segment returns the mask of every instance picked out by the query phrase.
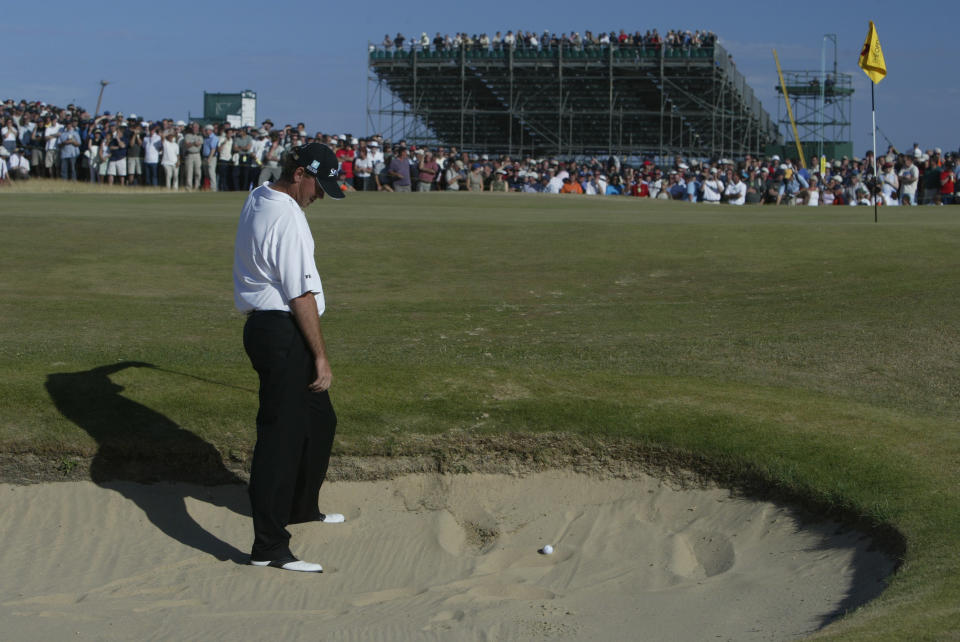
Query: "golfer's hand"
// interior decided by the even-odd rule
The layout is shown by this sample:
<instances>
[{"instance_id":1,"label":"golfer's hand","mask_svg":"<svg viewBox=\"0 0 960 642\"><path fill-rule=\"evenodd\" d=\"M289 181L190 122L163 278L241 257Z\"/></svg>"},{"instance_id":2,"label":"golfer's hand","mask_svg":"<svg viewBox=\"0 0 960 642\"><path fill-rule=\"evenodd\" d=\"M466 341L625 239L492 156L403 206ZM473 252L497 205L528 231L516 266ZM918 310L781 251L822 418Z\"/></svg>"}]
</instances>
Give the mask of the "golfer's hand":
<instances>
[{"instance_id":1,"label":"golfer's hand","mask_svg":"<svg viewBox=\"0 0 960 642\"><path fill-rule=\"evenodd\" d=\"M315 367L317 375L316 379L308 387L311 392L321 392L329 389L332 381L332 373L329 363L325 357L315 359Z\"/></svg>"}]
</instances>

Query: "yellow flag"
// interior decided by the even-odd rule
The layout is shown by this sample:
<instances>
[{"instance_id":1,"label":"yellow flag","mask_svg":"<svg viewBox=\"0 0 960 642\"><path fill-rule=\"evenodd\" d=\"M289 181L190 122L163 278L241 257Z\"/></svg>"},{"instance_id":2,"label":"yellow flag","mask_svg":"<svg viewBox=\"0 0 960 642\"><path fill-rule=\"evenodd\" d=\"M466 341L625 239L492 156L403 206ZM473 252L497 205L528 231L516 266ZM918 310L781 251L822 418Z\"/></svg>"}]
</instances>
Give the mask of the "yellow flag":
<instances>
[{"instance_id":1,"label":"yellow flag","mask_svg":"<svg viewBox=\"0 0 960 642\"><path fill-rule=\"evenodd\" d=\"M879 83L886 75L886 68L882 50L873 21L869 22L869 30L858 61L859 65L872 81L875 84Z\"/></svg>"}]
</instances>

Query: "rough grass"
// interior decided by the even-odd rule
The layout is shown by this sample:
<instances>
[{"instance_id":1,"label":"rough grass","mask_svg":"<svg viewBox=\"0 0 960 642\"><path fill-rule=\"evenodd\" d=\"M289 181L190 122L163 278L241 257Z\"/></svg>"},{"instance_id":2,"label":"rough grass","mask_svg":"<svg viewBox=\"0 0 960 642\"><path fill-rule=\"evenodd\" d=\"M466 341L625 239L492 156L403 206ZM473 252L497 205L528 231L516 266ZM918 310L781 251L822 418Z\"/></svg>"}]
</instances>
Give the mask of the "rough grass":
<instances>
[{"instance_id":1,"label":"rough grass","mask_svg":"<svg viewBox=\"0 0 960 642\"><path fill-rule=\"evenodd\" d=\"M725 483L757 488L903 536L904 564L883 596L825 631L837 639L940 639L960 629L960 405L960 296L960 224L951 208L883 209L877 226L870 210L857 208L728 208L608 198L449 194L360 194L341 202L317 202L308 210L329 305L323 322L334 367L334 398L340 419L336 454L401 456L472 450L492 458L515 450L545 464L568 462L582 448L601 458L635 457L697 467ZM10 191L0 195L0 228L6 251L0 255L0 449L64 463L96 455L108 431L112 447L151 458L176 449L155 427L123 424L109 404L98 410L97 399L122 397L243 461L252 445L256 379L239 345L243 318L232 309L232 245L242 194L151 194L117 187L105 194L29 194ZM156 367L124 367L97 384L90 371L130 360ZM77 376L71 399L52 400L50 383ZM83 412L82 426L68 418L71 409Z\"/></svg>"},{"instance_id":2,"label":"rough grass","mask_svg":"<svg viewBox=\"0 0 960 642\"><path fill-rule=\"evenodd\" d=\"M167 190L162 187L134 187L117 185L109 185L105 183L92 183L85 181L65 181L57 179L31 178L27 180L11 181L1 189L0 193L45 195L60 194L128 194L134 193L147 194L158 194L163 193L174 194L173 190Z\"/></svg>"}]
</instances>

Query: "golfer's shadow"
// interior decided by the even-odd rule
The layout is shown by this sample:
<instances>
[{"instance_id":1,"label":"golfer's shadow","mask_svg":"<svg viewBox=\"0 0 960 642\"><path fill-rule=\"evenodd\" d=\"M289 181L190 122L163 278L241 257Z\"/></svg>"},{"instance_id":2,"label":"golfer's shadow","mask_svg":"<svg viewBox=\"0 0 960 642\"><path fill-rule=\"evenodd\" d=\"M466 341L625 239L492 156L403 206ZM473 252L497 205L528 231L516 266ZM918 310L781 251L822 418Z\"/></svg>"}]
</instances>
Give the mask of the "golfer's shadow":
<instances>
[{"instance_id":1,"label":"golfer's shadow","mask_svg":"<svg viewBox=\"0 0 960 642\"><path fill-rule=\"evenodd\" d=\"M218 451L210 444L162 414L121 395L123 387L112 382L110 376L129 367L155 367L150 364L137 362L122 362L79 372L49 374L45 386L58 410L68 419L88 432L100 446L90 466L90 477L96 484L119 492L139 506L155 526L175 540L223 560L245 563L248 557L238 549L207 531L190 516L185 501L187 497L229 508L240 515L251 515L243 480L225 467ZM232 484L227 487L212 488L210 484ZM162 485L149 482L171 482Z\"/></svg>"}]
</instances>

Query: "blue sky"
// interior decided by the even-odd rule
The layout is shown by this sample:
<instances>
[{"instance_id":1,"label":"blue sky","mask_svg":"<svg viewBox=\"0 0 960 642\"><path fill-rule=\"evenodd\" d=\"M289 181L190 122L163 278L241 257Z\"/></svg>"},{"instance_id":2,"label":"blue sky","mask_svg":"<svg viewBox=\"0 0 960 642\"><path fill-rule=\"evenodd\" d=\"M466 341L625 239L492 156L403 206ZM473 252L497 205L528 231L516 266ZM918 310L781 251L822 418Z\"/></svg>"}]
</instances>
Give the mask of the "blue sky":
<instances>
[{"instance_id":1,"label":"blue sky","mask_svg":"<svg viewBox=\"0 0 960 642\"><path fill-rule=\"evenodd\" d=\"M399 31L408 36L441 33L523 30L561 32L627 30L709 29L716 32L772 117L777 118L776 70L770 49L776 48L783 68L819 70L823 35L836 32L839 40L839 70L854 74L853 134L855 154L860 155L871 146L870 81L855 64L871 18L876 23L888 68L888 77L877 86L877 124L899 149L910 149L915 140L924 148L958 149L957 111L960 101L955 32L960 20L960 4L915 5L905 1L773 3L687 2L683 4L612 0L597 5L576 1L493 3L454 2L400 3L371 0L357 4L324 2L283 4L170 0L158 3L47 0L40 12L8 10L0 27L3 51L17 53L0 67L0 98L37 99L63 105L73 101L93 110L101 79L109 80L101 110L132 112L150 119L203 114L202 91L233 93L248 88L258 93L258 120L268 117L278 123L305 121L309 131L372 133L367 120L367 44ZM878 135L878 149L886 149L885 139Z\"/></svg>"}]
</instances>

